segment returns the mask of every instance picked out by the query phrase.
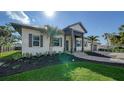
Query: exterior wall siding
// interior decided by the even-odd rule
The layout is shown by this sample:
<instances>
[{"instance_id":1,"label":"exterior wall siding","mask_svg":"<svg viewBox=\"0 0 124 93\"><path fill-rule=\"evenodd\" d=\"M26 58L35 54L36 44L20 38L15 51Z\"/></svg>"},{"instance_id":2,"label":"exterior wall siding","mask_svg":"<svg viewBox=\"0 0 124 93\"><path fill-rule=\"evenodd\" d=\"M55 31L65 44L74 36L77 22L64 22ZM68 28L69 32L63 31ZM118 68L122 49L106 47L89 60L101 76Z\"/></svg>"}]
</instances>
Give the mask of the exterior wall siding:
<instances>
[{"instance_id":1,"label":"exterior wall siding","mask_svg":"<svg viewBox=\"0 0 124 93\"><path fill-rule=\"evenodd\" d=\"M42 53L43 54L49 51L49 45L50 39L47 35L40 32L39 31L30 29L22 28L22 53L32 53L30 54L35 55L37 53ZM43 47L37 46L35 46L29 47L29 34L36 35L40 35L38 36L43 35ZM56 37L62 37L62 44L63 42L62 46L60 46L54 47L53 45L52 50L56 52L62 51L61 52L65 51L64 50L64 35L61 35Z\"/></svg>"}]
</instances>

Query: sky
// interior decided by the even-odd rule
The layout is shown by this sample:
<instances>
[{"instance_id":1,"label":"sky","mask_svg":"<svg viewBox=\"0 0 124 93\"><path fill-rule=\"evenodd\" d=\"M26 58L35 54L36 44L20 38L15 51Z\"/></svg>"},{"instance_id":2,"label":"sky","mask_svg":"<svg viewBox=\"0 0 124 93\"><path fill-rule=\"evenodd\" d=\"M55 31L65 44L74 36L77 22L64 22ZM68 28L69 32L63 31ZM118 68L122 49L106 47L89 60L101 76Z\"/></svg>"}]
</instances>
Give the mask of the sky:
<instances>
[{"instance_id":1,"label":"sky","mask_svg":"<svg viewBox=\"0 0 124 93\"><path fill-rule=\"evenodd\" d=\"M102 36L105 32L111 33L114 32L118 33L118 28L122 25L124 24L124 12L115 12L117 11L112 12L108 11L109 12L101 11L82 11L57 11L50 15L49 12L37 11L5 11L1 11L0 14L0 25L4 25L10 22L14 22L27 24L32 25L47 25L47 24L51 25L56 26L61 29L69 25L77 22L81 22L84 26L88 32L88 33L84 34L86 35L84 36L95 35L99 36L100 41L102 44L106 44L106 42Z\"/></svg>"}]
</instances>

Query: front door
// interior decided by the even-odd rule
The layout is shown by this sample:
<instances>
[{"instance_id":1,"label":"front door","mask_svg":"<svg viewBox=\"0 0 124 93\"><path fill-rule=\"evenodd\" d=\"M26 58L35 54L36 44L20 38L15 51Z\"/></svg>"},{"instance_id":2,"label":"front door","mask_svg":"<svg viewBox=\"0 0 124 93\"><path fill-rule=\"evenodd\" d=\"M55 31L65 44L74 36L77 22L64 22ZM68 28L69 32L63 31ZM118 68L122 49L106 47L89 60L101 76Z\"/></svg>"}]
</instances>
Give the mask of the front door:
<instances>
[{"instance_id":1,"label":"front door","mask_svg":"<svg viewBox=\"0 0 124 93\"><path fill-rule=\"evenodd\" d=\"M70 41L66 40L66 51L69 51L69 42Z\"/></svg>"}]
</instances>

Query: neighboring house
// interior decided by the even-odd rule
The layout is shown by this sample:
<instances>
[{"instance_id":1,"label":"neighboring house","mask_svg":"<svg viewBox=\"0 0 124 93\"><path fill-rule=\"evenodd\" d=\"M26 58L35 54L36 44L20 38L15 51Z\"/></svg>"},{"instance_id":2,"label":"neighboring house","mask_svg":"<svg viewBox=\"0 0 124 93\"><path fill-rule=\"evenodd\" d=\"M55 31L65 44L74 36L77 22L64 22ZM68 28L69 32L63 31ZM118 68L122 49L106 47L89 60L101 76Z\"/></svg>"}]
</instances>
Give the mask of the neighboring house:
<instances>
[{"instance_id":1,"label":"neighboring house","mask_svg":"<svg viewBox=\"0 0 124 93\"><path fill-rule=\"evenodd\" d=\"M108 45L101 45L100 44L99 49L108 49ZM110 48L112 47L110 46L109 46Z\"/></svg>"},{"instance_id":2,"label":"neighboring house","mask_svg":"<svg viewBox=\"0 0 124 93\"><path fill-rule=\"evenodd\" d=\"M21 34L22 38L22 53L30 53L34 55L37 53L43 53L41 54L47 53L50 51L49 48L50 50L49 46L50 38L47 34L46 30L43 29L47 29L47 26L40 27L36 26L31 26L22 24L12 23L13 27ZM77 23L70 25L63 29L62 33L60 35L54 36L53 40L52 41L53 45L52 43L52 51L57 53L59 52L68 51L72 52L77 51L83 51L84 42L83 37L84 39L84 33L88 32L86 30L80 22L78 23Z\"/></svg>"},{"instance_id":3,"label":"neighboring house","mask_svg":"<svg viewBox=\"0 0 124 93\"><path fill-rule=\"evenodd\" d=\"M91 41L89 41L89 40L85 38L84 41L84 51L91 51ZM93 51L98 51L99 48L101 44L98 42L94 42L93 47Z\"/></svg>"},{"instance_id":4,"label":"neighboring house","mask_svg":"<svg viewBox=\"0 0 124 93\"><path fill-rule=\"evenodd\" d=\"M18 42L17 43L13 43L15 44L13 45L15 50L21 50L22 46L22 44Z\"/></svg>"},{"instance_id":5,"label":"neighboring house","mask_svg":"<svg viewBox=\"0 0 124 93\"><path fill-rule=\"evenodd\" d=\"M0 49L0 53L3 52L12 51L10 50L15 50L14 46L1 46Z\"/></svg>"}]
</instances>

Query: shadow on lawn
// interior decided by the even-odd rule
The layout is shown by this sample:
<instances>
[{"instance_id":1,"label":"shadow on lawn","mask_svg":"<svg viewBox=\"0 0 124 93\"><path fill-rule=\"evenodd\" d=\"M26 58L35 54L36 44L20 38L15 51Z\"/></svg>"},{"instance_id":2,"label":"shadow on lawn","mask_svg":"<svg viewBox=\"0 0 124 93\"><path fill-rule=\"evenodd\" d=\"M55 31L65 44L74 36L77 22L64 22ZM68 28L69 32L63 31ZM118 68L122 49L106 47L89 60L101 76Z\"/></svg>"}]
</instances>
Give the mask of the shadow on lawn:
<instances>
[{"instance_id":1,"label":"shadow on lawn","mask_svg":"<svg viewBox=\"0 0 124 93\"><path fill-rule=\"evenodd\" d=\"M79 71L82 67L97 73L101 75L106 76L115 80L118 80L123 81L124 79L124 73L123 75L124 71L124 68L117 67L108 65L104 65L99 63L98 64L96 63L92 63L92 61L87 62L89 61L85 62L82 61L82 64L81 62L78 64L74 64L78 66L76 67L75 67L71 70L74 71L74 69L78 68L79 67L80 67Z\"/></svg>"}]
</instances>

